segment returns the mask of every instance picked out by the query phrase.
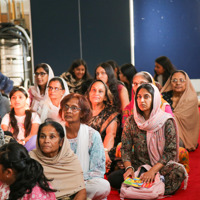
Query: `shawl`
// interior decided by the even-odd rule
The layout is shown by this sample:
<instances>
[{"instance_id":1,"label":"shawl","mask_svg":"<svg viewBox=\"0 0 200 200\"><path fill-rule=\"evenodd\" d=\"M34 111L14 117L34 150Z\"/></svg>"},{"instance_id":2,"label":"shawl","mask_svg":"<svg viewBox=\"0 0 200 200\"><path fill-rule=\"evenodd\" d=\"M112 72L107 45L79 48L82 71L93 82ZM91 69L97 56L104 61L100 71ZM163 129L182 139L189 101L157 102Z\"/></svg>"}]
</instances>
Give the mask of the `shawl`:
<instances>
[{"instance_id":1,"label":"shawl","mask_svg":"<svg viewBox=\"0 0 200 200\"><path fill-rule=\"evenodd\" d=\"M47 118L50 118L58 122L61 122L61 118L60 120L59 115L60 104L59 107L54 106L50 98L48 97L46 100L41 102L40 105L40 110L38 110L38 113L40 116L42 124ZM65 92L60 101L67 95L69 94L69 91L67 83L64 81L65 80L59 77L55 77L61 79L64 85L65 91Z\"/></svg>"},{"instance_id":2,"label":"shawl","mask_svg":"<svg viewBox=\"0 0 200 200\"><path fill-rule=\"evenodd\" d=\"M78 157L83 170L83 173L87 173L89 170L89 163L90 159L89 156L89 131L88 126L84 124L80 124L80 127L78 133L77 151L77 155Z\"/></svg>"},{"instance_id":3,"label":"shawl","mask_svg":"<svg viewBox=\"0 0 200 200\"><path fill-rule=\"evenodd\" d=\"M199 134L199 119L198 100L197 95L193 86L186 72L184 72L186 77L186 88L179 101L173 111L173 113L177 123L179 131L179 136L182 140L184 144L186 149L191 150L195 150L197 146ZM170 77L162 89L161 92L167 92L172 90L171 83L171 77Z\"/></svg>"},{"instance_id":4,"label":"shawl","mask_svg":"<svg viewBox=\"0 0 200 200\"><path fill-rule=\"evenodd\" d=\"M44 96L40 94L40 90L38 84L35 82L34 86L31 86L29 90L30 96L32 96L31 109L32 110L37 112L40 101L45 100L48 96L48 90L46 86L46 88ZM47 84L48 86L48 84L50 80L50 79L54 77L54 74L52 68L47 64L46 64L48 67L49 71Z\"/></svg>"},{"instance_id":5,"label":"shawl","mask_svg":"<svg viewBox=\"0 0 200 200\"><path fill-rule=\"evenodd\" d=\"M126 118L128 118L128 116L133 115L134 111L134 103L135 99L133 98L135 98L135 94L132 88L132 95L130 103L125 107L122 114L123 114L122 121L122 126L123 128ZM171 108L169 111L169 109L169 104L161 97L161 104L160 106L162 110L172 114ZM152 80L153 85L157 85L155 83L155 81L150 73L149 73L145 71L140 71L147 74L149 75L149 76ZM168 107L165 106L168 105ZM137 74L136 75L137 77Z\"/></svg>"},{"instance_id":6,"label":"shawl","mask_svg":"<svg viewBox=\"0 0 200 200\"><path fill-rule=\"evenodd\" d=\"M38 161L42 165L44 169L44 173L48 179L54 179L51 183L53 189L57 189L58 191L54 194L56 194L56 198L60 198L64 196L70 196L85 188L82 169L81 168L80 163L77 157L71 149L70 146L69 142L65 136L64 139L63 145L57 155L51 158L44 156L39 147L37 141L36 148L36 149L30 152L29 153L32 158Z\"/></svg>"},{"instance_id":7,"label":"shawl","mask_svg":"<svg viewBox=\"0 0 200 200\"><path fill-rule=\"evenodd\" d=\"M67 83L69 88L70 93L81 93L81 90L82 84L84 81L83 79L79 80L77 80L74 78L73 77L71 73L69 72L64 72L60 77L64 79Z\"/></svg>"},{"instance_id":8,"label":"shawl","mask_svg":"<svg viewBox=\"0 0 200 200\"><path fill-rule=\"evenodd\" d=\"M175 120L174 119L171 114L165 112L160 109L161 100L160 99L160 93L158 89L155 85L151 84L154 90L153 108L150 114L149 120L145 120L143 116L142 116L138 113L136 108L136 104L134 104L134 118L138 128L147 132L147 147L151 164L154 165L159 161L163 153L165 145L165 124L168 119L172 119L175 125L177 136L176 134L177 142L177 153L176 157L173 161L178 161L178 151L179 147L178 136L178 132ZM137 100L135 96L135 101Z\"/></svg>"}]
</instances>

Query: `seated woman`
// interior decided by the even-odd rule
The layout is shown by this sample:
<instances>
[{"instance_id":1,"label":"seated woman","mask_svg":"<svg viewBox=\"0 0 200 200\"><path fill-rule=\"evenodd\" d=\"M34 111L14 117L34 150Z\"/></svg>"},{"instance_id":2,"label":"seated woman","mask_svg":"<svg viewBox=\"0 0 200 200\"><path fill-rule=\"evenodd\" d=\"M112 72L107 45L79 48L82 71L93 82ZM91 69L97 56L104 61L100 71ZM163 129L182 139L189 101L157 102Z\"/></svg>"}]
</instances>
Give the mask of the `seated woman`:
<instances>
[{"instance_id":1,"label":"seated woman","mask_svg":"<svg viewBox=\"0 0 200 200\"><path fill-rule=\"evenodd\" d=\"M154 72L155 73L154 77L155 81L158 81L162 87L163 86L164 86L166 82L170 76L176 69L174 65L173 65L168 57L164 56L162 56L158 57L155 61L155 65Z\"/></svg>"},{"instance_id":2,"label":"seated woman","mask_svg":"<svg viewBox=\"0 0 200 200\"><path fill-rule=\"evenodd\" d=\"M73 93L66 96L61 102L60 117L62 117L62 120L65 121L66 135L70 143L72 149L77 155L81 164L83 170L86 187L87 195L90 199L102 199L100 200L106 199L110 192L110 185L108 181L104 179L105 169L105 154L102 142L100 135L97 131L90 127L86 125L86 124L92 116L92 112L89 103L85 97L79 94Z\"/></svg>"},{"instance_id":3,"label":"seated woman","mask_svg":"<svg viewBox=\"0 0 200 200\"><path fill-rule=\"evenodd\" d=\"M49 180L45 176L43 172L43 168L40 163L30 157L27 150L20 144L16 143L10 143L3 145L0 149L0 175L1 173L0 180L0 199L5 199L14 200L18 199L23 200L37 199L44 200L48 199L49 200L56 200L55 193L54 195L55 190L50 187L48 182Z\"/></svg>"},{"instance_id":4,"label":"seated woman","mask_svg":"<svg viewBox=\"0 0 200 200\"><path fill-rule=\"evenodd\" d=\"M125 85L128 91L129 96L129 100L131 100L132 92L132 81L134 76L137 72L136 68L130 63L126 64L125 64L120 67L120 71L119 75L120 79Z\"/></svg>"},{"instance_id":5,"label":"seated woman","mask_svg":"<svg viewBox=\"0 0 200 200\"><path fill-rule=\"evenodd\" d=\"M46 119L51 119L60 122L58 113L60 108L60 102L65 95L69 94L69 90L66 82L62 78L58 77L54 77L49 81L48 88L48 97L45 101L41 101L40 104L40 110L39 108L38 113L40 116L42 124Z\"/></svg>"},{"instance_id":6,"label":"seated woman","mask_svg":"<svg viewBox=\"0 0 200 200\"><path fill-rule=\"evenodd\" d=\"M49 65L45 63L41 63L36 66L34 70L35 80L34 86L31 86L28 91L29 93L30 103L30 107L32 111L36 111L36 113L39 109L39 105L40 101L44 100L48 98L48 92L47 88L49 80L54 77L54 75L53 71Z\"/></svg>"},{"instance_id":7,"label":"seated woman","mask_svg":"<svg viewBox=\"0 0 200 200\"><path fill-rule=\"evenodd\" d=\"M82 87L85 84L83 83L87 81L92 78L91 77L88 71L86 62L85 61L81 59L76 59L78 60L74 60L71 66L68 71L69 72L65 72L59 77L61 77L66 81L69 88L70 93L76 93L83 94Z\"/></svg>"},{"instance_id":8,"label":"seated woman","mask_svg":"<svg viewBox=\"0 0 200 200\"><path fill-rule=\"evenodd\" d=\"M57 199L61 200L70 199L86 200L86 193L85 186L83 178L83 173L79 162L77 156L75 156L66 137L65 138L65 133L63 127L58 123L54 121L48 121L40 125L38 132L37 143L37 148L30 152L30 156L37 161L42 165L44 169L44 173L47 178L52 180L51 184L53 188L57 190L55 194Z\"/></svg>"},{"instance_id":9,"label":"seated woman","mask_svg":"<svg viewBox=\"0 0 200 200\"><path fill-rule=\"evenodd\" d=\"M114 60L109 60L105 62L109 64L112 66L115 76L117 80L120 80L119 75L119 67L116 61Z\"/></svg>"},{"instance_id":10,"label":"seated woman","mask_svg":"<svg viewBox=\"0 0 200 200\"><path fill-rule=\"evenodd\" d=\"M191 151L196 149L198 144L199 130L199 119L198 100L197 95L191 82L186 72L179 70L180 71L175 71L168 80L165 85L161 91L165 100L168 101L171 106L174 115L178 126L179 132L180 141L179 145L184 147L188 150Z\"/></svg>"},{"instance_id":11,"label":"seated woman","mask_svg":"<svg viewBox=\"0 0 200 200\"><path fill-rule=\"evenodd\" d=\"M112 67L110 64L106 63L102 63L98 65L97 66L95 70L95 79L101 80L107 85L111 92L114 98L113 100L113 104L117 109L118 111L122 112L126 105L128 105L129 101L128 91L124 85L120 83L119 82L116 78Z\"/></svg>"},{"instance_id":12,"label":"seated woman","mask_svg":"<svg viewBox=\"0 0 200 200\"><path fill-rule=\"evenodd\" d=\"M142 71L135 74L134 78L133 76L132 89L132 95L130 103L127 105L123 111L122 116L122 126L123 128L126 118L127 118L131 115L133 115L134 101L135 94L137 89L141 84L146 83L154 83L152 84L156 85L154 80L152 76L148 72L144 71ZM162 98L161 99L161 109L164 111L173 115L170 105Z\"/></svg>"},{"instance_id":13,"label":"seated woman","mask_svg":"<svg viewBox=\"0 0 200 200\"><path fill-rule=\"evenodd\" d=\"M117 144L121 141L121 131L120 127L119 114L116 109L112 104L113 100L113 97L110 91L107 86L103 81L99 80L95 80L90 86L88 90L87 97L91 105L92 109L92 114L93 116L88 123L89 127L90 126L99 132L103 141L106 158L106 167L109 168L111 164L115 157L115 148Z\"/></svg>"},{"instance_id":14,"label":"seated woman","mask_svg":"<svg viewBox=\"0 0 200 200\"><path fill-rule=\"evenodd\" d=\"M25 145L25 146L29 151L36 147L36 137L39 125L41 123L38 114L35 112L31 112L28 108L27 110L28 106L27 103L28 95L27 91L22 87L14 87L10 94L11 107L12 107L11 111L4 116L1 123L1 128L2 126L3 131L8 131L12 132L14 138L21 144Z\"/></svg>"},{"instance_id":15,"label":"seated woman","mask_svg":"<svg viewBox=\"0 0 200 200\"><path fill-rule=\"evenodd\" d=\"M160 93L157 87L152 84L142 84L137 90L135 96L134 115L132 115L126 120L122 135L122 160L124 161L125 169L114 172L108 177L112 187L120 188L121 184L126 178L130 176L134 177L134 171L136 171L139 166L147 164L153 167L150 170L144 173L140 177L144 183L153 182L156 173L158 172L165 177L165 195L172 194L178 190L182 182L187 176L184 166L178 163L178 135L175 121L171 114L166 113L160 109ZM134 151L132 151L132 147L134 144Z\"/></svg>"}]
</instances>

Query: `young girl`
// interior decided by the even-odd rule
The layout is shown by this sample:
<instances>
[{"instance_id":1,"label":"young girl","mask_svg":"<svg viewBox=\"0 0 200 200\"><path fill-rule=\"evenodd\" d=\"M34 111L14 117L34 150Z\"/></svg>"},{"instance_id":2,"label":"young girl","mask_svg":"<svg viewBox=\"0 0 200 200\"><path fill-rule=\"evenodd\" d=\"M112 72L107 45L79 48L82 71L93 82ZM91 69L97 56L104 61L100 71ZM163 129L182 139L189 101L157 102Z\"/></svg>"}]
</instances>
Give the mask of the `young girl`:
<instances>
[{"instance_id":1,"label":"young girl","mask_svg":"<svg viewBox=\"0 0 200 200\"><path fill-rule=\"evenodd\" d=\"M36 136L40 122L40 119L36 112L31 112L31 111L27 109L27 104L28 94L24 88L22 87L14 87L10 94L11 107L11 111L4 116L1 123L1 126L4 131L8 131L12 132L13 136L19 143L24 145L26 144L27 149L30 150L35 147Z\"/></svg>"},{"instance_id":2,"label":"young girl","mask_svg":"<svg viewBox=\"0 0 200 200\"><path fill-rule=\"evenodd\" d=\"M45 199L52 200L56 200L55 193L54 195L54 190L49 187L48 180L45 176L43 172L43 168L41 164L35 160L30 157L26 149L21 145L17 143L11 143L3 145L0 149L0 199L17 200L38 200L36 199L45 200Z\"/></svg>"}]
</instances>

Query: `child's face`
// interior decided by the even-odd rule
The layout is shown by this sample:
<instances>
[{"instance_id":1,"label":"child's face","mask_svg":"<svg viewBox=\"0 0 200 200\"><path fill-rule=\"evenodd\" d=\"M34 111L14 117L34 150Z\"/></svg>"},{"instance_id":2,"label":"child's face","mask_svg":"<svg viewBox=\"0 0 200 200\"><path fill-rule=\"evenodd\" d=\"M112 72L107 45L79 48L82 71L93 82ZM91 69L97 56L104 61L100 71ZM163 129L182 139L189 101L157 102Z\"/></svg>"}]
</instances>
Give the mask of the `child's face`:
<instances>
[{"instance_id":1,"label":"child's face","mask_svg":"<svg viewBox=\"0 0 200 200\"><path fill-rule=\"evenodd\" d=\"M16 91L18 92L15 92L12 96L10 100L11 102L11 106L16 109L23 108L27 107L26 106L26 102L27 98L26 97L21 91Z\"/></svg>"}]
</instances>

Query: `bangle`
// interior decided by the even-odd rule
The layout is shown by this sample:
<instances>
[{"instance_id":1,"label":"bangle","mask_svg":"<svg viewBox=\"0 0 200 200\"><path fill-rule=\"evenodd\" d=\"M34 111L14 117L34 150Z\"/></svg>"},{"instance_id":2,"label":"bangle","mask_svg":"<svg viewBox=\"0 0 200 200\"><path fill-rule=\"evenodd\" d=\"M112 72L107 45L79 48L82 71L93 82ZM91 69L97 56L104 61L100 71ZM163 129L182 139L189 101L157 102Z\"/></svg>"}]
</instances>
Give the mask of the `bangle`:
<instances>
[{"instance_id":1,"label":"bangle","mask_svg":"<svg viewBox=\"0 0 200 200\"><path fill-rule=\"evenodd\" d=\"M23 145L25 145L25 140L23 139L21 139Z\"/></svg>"},{"instance_id":2,"label":"bangle","mask_svg":"<svg viewBox=\"0 0 200 200\"><path fill-rule=\"evenodd\" d=\"M104 148L104 151L106 152L110 151L106 148Z\"/></svg>"},{"instance_id":3,"label":"bangle","mask_svg":"<svg viewBox=\"0 0 200 200\"><path fill-rule=\"evenodd\" d=\"M125 168L125 172L126 171L131 168L132 168L133 172L134 170L135 169L131 166L129 166Z\"/></svg>"}]
</instances>

